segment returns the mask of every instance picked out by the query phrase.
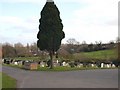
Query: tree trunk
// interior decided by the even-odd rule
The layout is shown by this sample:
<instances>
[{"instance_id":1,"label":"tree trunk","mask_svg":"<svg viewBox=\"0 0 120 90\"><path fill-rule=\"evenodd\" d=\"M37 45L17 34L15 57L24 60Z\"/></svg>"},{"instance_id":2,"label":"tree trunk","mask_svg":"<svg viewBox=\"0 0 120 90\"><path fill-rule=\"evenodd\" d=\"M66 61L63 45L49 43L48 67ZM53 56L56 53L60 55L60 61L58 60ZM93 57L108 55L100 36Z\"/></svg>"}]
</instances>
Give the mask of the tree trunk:
<instances>
[{"instance_id":1,"label":"tree trunk","mask_svg":"<svg viewBox=\"0 0 120 90\"><path fill-rule=\"evenodd\" d=\"M50 53L50 69L53 69L53 54L51 50Z\"/></svg>"}]
</instances>

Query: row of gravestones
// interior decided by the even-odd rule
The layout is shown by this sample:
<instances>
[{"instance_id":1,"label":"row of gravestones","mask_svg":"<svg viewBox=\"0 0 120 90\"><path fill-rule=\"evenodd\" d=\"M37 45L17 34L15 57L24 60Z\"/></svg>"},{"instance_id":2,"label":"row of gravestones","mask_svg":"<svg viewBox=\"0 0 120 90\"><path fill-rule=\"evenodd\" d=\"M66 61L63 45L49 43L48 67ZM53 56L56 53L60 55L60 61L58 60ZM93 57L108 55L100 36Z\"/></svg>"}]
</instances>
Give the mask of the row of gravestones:
<instances>
[{"instance_id":1,"label":"row of gravestones","mask_svg":"<svg viewBox=\"0 0 120 90\"><path fill-rule=\"evenodd\" d=\"M59 62L57 59L57 61L53 63L54 67L60 66L73 67L80 67L78 68L83 67L98 67L105 68L109 68L113 67L111 68L117 67L115 64L111 63L99 63L99 65L97 64L89 63L85 64L87 63L83 63L77 62L78 63L72 62L68 62L62 61L64 62ZM29 62L34 63L34 61L26 60L21 60L7 59L3 59L2 62L6 64L10 64L19 65L24 65L24 63ZM35 62L41 67L47 67L45 66L49 67L50 65L50 61L47 62L43 61L37 61L39 62Z\"/></svg>"},{"instance_id":2,"label":"row of gravestones","mask_svg":"<svg viewBox=\"0 0 120 90\"><path fill-rule=\"evenodd\" d=\"M30 62L26 60L18 60L12 59L8 59L4 58L6 59L2 59L2 63L7 64L20 65L24 65L25 62Z\"/></svg>"},{"instance_id":3,"label":"row of gravestones","mask_svg":"<svg viewBox=\"0 0 120 90\"><path fill-rule=\"evenodd\" d=\"M78 63L76 64L72 62L68 62L62 61L64 62L57 62L59 63L55 62L53 63L54 67L60 66L71 67L80 67L78 68L83 67L95 67L108 68L113 68L117 67L115 64L111 63L106 63L108 64L104 63L100 63L100 65L89 63L90 64L82 63ZM44 62L41 62L40 65L40 67L45 67L49 65Z\"/></svg>"},{"instance_id":4,"label":"row of gravestones","mask_svg":"<svg viewBox=\"0 0 120 90\"><path fill-rule=\"evenodd\" d=\"M79 63L75 65L76 64L63 62L63 66L67 66L71 67L69 66L76 67L80 67L78 68L83 67L95 67L108 68L115 68L116 67L115 64L112 64L100 63L100 65L95 64L91 63L88 64L84 63Z\"/></svg>"}]
</instances>

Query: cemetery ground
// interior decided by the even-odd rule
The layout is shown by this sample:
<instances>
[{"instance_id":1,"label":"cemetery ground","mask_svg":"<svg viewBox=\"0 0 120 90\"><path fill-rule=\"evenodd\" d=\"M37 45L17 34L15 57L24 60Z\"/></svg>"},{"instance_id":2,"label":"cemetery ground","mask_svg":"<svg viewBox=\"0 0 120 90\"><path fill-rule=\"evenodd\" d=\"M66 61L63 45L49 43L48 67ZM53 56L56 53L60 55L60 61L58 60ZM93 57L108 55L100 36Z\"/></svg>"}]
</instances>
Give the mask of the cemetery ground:
<instances>
[{"instance_id":1,"label":"cemetery ground","mask_svg":"<svg viewBox=\"0 0 120 90\"><path fill-rule=\"evenodd\" d=\"M109 62L109 59L116 59L117 55L117 54L113 53L116 51L112 50L105 50L101 51L83 53L79 54L79 53L74 54L74 58L72 58L72 60L77 58L82 59L88 59L84 61L86 62L85 63L92 60L93 61L102 61L102 62L98 64L89 62L87 65L83 63L79 62L79 64L77 61L77 65L74 61L74 67L71 67L73 66L73 62L71 66L71 61L69 62L62 61L62 65L61 65L55 61L55 66L53 69L49 69L49 67L46 67L46 63L40 61L40 63L37 61L41 58L37 57L24 57L14 58L14 60L12 60L12 62L8 60L5 64L3 61L3 73L4 73L17 80L17 88L117 88L118 86L118 68L114 63L108 62L107 63L105 62L106 58ZM28 62L36 60L38 65L38 68L34 70L28 69L27 71L24 66L26 65L22 64L23 61L28 61L27 64L31 65L31 63L28 63ZM90 58L87 58L85 57L89 57ZM83 57L81 57L82 54ZM56 66L57 65L59 66ZM65 72L66 71L68 72Z\"/></svg>"},{"instance_id":2,"label":"cemetery ground","mask_svg":"<svg viewBox=\"0 0 120 90\"><path fill-rule=\"evenodd\" d=\"M70 68L72 67L63 66L59 66L55 67L52 69L51 69L48 67L40 67L39 65L37 69L33 69L33 70L23 68L23 66L19 65L21 66L15 65L11 65L5 64L2 66L7 66L15 68L23 69L24 70L37 71L51 71L55 72L64 71L71 71L84 70L89 70L102 69L117 69L117 67L105 68L107 67L102 68L98 67L79 67L81 68L77 67L74 67Z\"/></svg>"},{"instance_id":3,"label":"cemetery ground","mask_svg":"<svg viewBox=\"0 0 120 90\"><path fill-rule=\"evenodd\" d=\"M55 65L54 69L50 70L47 66L46 68L47 65L46 65L46 61L48 61L48 55L46 59L44 56L44 59L40 60L40 57L21 57L13 58L15 59L11 62L13 63L7 64L3 63L3 64L8 66L15 67L19 68L24 69L22 62L30 61L39 63L38 65L38 69L35 70L42 71L64 71L77 70L81 70L96 69L109 69L107 68L111 69L116 68L118 67L114 64L116 63L111 60L116 60L117 58L117 51L114 49L110 49L112 50L103 50L92 52L76 53L72 56L74 57L69 58L72 60L67 61L62 58L58 58L57 59L55 60ZM79 60L80 58L80 61L75 62L75 60ZM57 63L56 61L58 59L60 61ZM44 60L45 62L41 61ZM59 64L61 63L62 65Z\"/></svg>"},{"instance_id":4,"label":"cemetery ground","mask_svg":"<svg viewBox=\"0 0 120 90\"><path fill-rule=\"evenodd\" d=\"M5 66L2 67L2 72L17 80L17 88L118 88L118 69L107 69L85 70L70 71L64 72L63 71L59 72L40 71L33 71L25 70L17 68L16 68Z\"/></svg>"}]
</instances>

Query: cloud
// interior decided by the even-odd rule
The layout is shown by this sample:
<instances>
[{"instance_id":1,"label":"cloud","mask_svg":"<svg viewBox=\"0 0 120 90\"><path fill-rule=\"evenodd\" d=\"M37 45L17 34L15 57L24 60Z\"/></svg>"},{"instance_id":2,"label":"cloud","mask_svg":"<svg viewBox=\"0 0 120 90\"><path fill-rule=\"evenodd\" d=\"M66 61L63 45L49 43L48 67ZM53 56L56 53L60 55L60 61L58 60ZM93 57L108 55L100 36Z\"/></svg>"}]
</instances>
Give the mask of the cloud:
<instances>
[{"instance_id":1,"label":"cloud","mask_svg":"<svg viewBox=\"0 0 120 90\"><path fill-rule=\"evenodd\" d=\"M33 17L24 19L19 17L7 16L1 16L0 19L1 20L0 23L2 26L0 27L6 28L17 29L15 30L20 29L18 30L22 29L20 30L24 29L29 30L36 29L36 25L38 24L38 20L37 22L38 18L37 17ZM8 27L5 27L6 26Z\"/></svg>"},{"instance_id":2,"label":"cloud","mask_svg":"<svg viewBox=\"0 0 120 90\"><path fill-rule=\"evenodd\" d=\"M0 36L1 40L0 38L0 42L13 42L11 43L15 42L20 41L24 43L24 44L28 42L32 42L37 40L36 39L35 37L37 37L36 35L38 31L38 23L37 19L38 21L37 17L34 17L25 19L18 17L6 16L2 16L4 17L0 17L1 21L0 20L1 28L0 26L1 31Z\"/></svg>"},{"instance_id":3,"label":"cloud","mask_svg":"<svg viewBox=\"0 0 120 90\"><path fill-rule=\"evenodd\" d=\"M88 4L88 6L84 8L80 8L70 13L73 13L73 18L70 19L67 23L64 28L65 32L67 33L66 36L65 40L62 40L65 42L70 37L74 38L78 41L82 42L83 41L87 41L89 43L97 41L103 41L105 43L110 41L111 40L115 40L118 36L118 20L117 22L118 16L118 1L112 0L82 0L82 3L84 3ZM77 1L80 2L81 2L81 0Z\"/></svg>"},{"instance_id":4,"label":"cloud","mask_svg":"<svg viewBox=\"0 0 120 90\"><path fill-rule=\"evenodd\" d=\"M116 39L118 31L117 23L118 15L118 1L120 0L54 0L57 5L58 5L61 12L61 14L64 26L64 32L66 33L66 37L63 41L63 42L67 42L65 41L70 38L75 38L78 42L86 41L89 43L97 41L100 41L107 42L111 40ZM1 18L0 16L0 20L1 28L0 26L1 32L4 36L4 42L6 37L7 39L5 40L10 41L20 41L25 43L28 42L36 41L36 35L38 31L38 29L39 21L38 23L39 17L35 16L31 16L27 18L23 18L19 16L2 16ZM9 3L24 3L41 4L45 5L46 0L0 0L0 2ZM80 6L81 7L76 7L76 3L80 5L84 6L84 8ZM70 3L74 3L75 4L71 6L73 7L68 7L68 4L71 5ZM0 36L1 39L3 37L1 36ZM68 10L69 8L69 12Z\"/></svg>"},{"instance_id":5,"label":"cloud","mask_svg":"<svg viewBox=\"0 0 120 90\"><path fill-rule=\"evenodd\" d=\"M115 20L111 20L105 23L108 25L118 26L118 19L113 19Z\"/></svg>"},{"instance_id":6,"label":"cloud","mask_svg":"<svg viewBox=\"0 0 120 90\"><path fill-rule=\"evenodd\" d=\"M105 1L101 0L88 0L91 1L86 3L89 3L89 7L77 10L74 12L74 17L78 18L76 19L78 20L85 21L89 24L94 24L94 25L103 23L103 24L107 21L109 21L117 18L118 14L117 0L116 1L114 0L103 0ZM86 0L84 1L89 1L87 0Z\"/></svg>"}]
</instances>

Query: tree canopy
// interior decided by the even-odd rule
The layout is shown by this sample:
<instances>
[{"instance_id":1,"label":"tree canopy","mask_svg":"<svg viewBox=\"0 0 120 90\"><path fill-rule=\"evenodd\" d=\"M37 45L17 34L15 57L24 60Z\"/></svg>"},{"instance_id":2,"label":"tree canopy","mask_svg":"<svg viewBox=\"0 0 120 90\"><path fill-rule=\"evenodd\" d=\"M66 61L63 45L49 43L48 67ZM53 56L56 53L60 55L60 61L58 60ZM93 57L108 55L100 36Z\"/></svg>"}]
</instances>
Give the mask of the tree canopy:
<instances>
[{"instance_id":1,"label":"tree canopy","mask_svg":"<svg viewBox=\"0 0 120 90\"><path fill-rule=\"evenodd\" d=\"M50 65L51 63L50 67L52 70L53 66L53 62L52 57L55 52L57 52L60 47L61 43L61 41L65 36L64 32L62 31L63 27L62 21L60 17L60 13L57 7L52 0L47 0L47 1L46 3L41 12L41 18L39 20L40 25L39 26L39 31L37 35L38 40L37 42L37 46L38 46L40 50L47 50L49 52L50 56ZM51 1L51 2L47 2L49 1Z\"/></svg>"},{"instance_id":2,"label":"tree canopy","mask_svg":"<svg viewBox=\"0 0 120 90\"><path fill-rule=\"evenodd\" d=\"M39 26L39 31L37 35L38 40L37 42L37 46L41 49L39 50L43 50L52 51L53 53L57 51L59 48L61 44L61 41L65 36L64 32L62 31L63 27L62 20L60 18L60 13L57 7L54 3L55 2L46 2L46 3L41 12L41 18L39 20L40 25Z\"/></svg>"}]
</instances>

